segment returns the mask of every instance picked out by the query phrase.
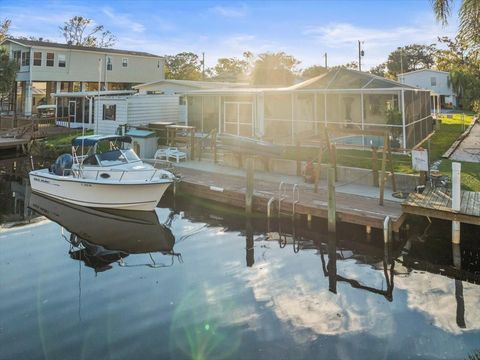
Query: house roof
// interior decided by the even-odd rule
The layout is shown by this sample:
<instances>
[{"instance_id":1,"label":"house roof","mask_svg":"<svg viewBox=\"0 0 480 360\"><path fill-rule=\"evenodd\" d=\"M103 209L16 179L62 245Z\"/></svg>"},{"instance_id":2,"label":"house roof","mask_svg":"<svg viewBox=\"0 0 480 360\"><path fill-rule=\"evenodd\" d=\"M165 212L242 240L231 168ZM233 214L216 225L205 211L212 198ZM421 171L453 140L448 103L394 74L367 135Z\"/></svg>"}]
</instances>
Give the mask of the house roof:
<instances>
[{"instance_id":1,"label":"house roof","mask_svg":"<svg viewBox=\"0 0 480 360\"><path fill-rule=\"evenodd\" d=\"M22 39L12 38L8 38L4 40L4 42L8 41L22 45L28 47L46 47L64 49L70 50L87 51L99 52L104 53L121 54L148 57L163 58L160 56L145 52L124 50L107 48L90 47L65 44L46 41L42 41Z\"/></svg>"},{"instance_id":2,"label":"house roof","mask_svg":"<svg viewBox=\"0 0 480 360\"><path fill-rule=\"evenodd\" d=\"M188 86L200 89L212 89L238 87L244 87L248 86L248 83L219 82L211 81L203 81L185 80L165 79L163 80L159 80L134 86L132 87L135 89L141 89L141 88L157 84L165 83L172 84L176 84L181 85Z\"/></svg>"},{"instance_id":3,"label":"house roof","mask_svg":"<svg viewBox=\"0 0 480 360\"><path fill-rule=\"evenodd\" d=\"M408 75L421 72L433 72L438 73L449 74L449 72L442 71L438 70L430 69L418 69L420 70L409 71L411 72L401 73L396 76L401 76Z\"/></svg>"},{"instance_id":4,"label":"house roof","mask_svg":"<svg viewBox=\"0 0 480 360\"><path fill-rule=\"evenodd\" d=\"M343 68L340 68L331 70L326 73L292 86L288 89L296 90L319 89L329 90L340 89L348 90L365 89L416 89L415 87L391 80L369 73Z\"/></svg>"},{"instance_id":5,"label":"house roof","mask_svg":"<svg viewBox=\"0 0 480 360\"><path fill-rule=\"evenodd\" d=\"M404 89L413 90L421 90L415 87L368 73L342 68L328 70L328 72L308 80L288 87L270 88L228 88L206 89L188 91L187 94L192 94L213 93L218 94L223 92L240 94L245 93L272 92L286 92L314 90L327 91L345 91L386 89L391 90L400 90Z\"/></svg>"}]
</instances>

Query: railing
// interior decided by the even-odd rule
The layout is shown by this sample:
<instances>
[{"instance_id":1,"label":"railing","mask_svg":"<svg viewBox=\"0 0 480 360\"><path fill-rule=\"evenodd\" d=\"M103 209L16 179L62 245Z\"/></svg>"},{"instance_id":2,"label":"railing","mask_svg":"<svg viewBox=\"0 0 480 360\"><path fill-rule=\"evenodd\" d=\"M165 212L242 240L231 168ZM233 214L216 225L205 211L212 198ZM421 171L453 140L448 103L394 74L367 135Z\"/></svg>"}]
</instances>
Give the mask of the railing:
<instances>
[{"instance_id":1,"label":"railing","mask_svg":"<svg viewBox=\"0 0 480 360\"><path fill-rule=\"evenodd\" d=\"M152 181L156 175L163 171L158 169L150 170L130 170L110 169L106 170L96 169L85 169L81 168L79 169L64 169L62 173L63 176L68 176L72 174L74 178L83 179L87 179L96 180L104 174L109 175L103 179L108 180L118 180L120 183L124 178L126 173L131 174L137 175L144 172L147 176L143 177L135 177L128 180L137 180ZM114 173L116 176L112 177L110 174ZM166 178L160 177L160 179L168 179ZM89 174L93 174L92 176L88 176Z\"/></svg>"},{"instance_id":2,"label":"railing","mask_svg":"<svg viewBox=\"0 0 480 360\"><path fill-rule=\"evenodd\" d=\"M203 137L198 140L198 161L201 161L201 159L203 152L204 144L206 140L210 138L211 140L211 150L213 151L214 157L214 162L217 163L217 129L212 129L207 135Z\"/></svg>"}]
</instances>

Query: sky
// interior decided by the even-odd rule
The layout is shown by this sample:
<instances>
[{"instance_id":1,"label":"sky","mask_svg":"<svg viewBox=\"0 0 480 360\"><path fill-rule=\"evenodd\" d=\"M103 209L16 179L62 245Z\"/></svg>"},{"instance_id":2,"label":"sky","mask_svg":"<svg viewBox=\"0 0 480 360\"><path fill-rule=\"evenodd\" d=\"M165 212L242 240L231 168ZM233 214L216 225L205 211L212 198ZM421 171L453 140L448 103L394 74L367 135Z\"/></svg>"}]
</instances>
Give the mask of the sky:
<instances>
[{"instance_id":1,"label":"sky","mask_svg":"<svg viewBox=\"0 0 480 360\"><path fill-rule=\"evenodd\" d=\"M44 1L0 0L0 20L7 18L12 20L10 35L43 37L53 41L64 42L59 26L73 16L79 15L92 19L94 23L103 25L117 37L116 49L143 51L160 55L172 55L183 51L199 53L205 52L206 66L213 66L220 57L242 57L244 50L255 53L284 51L302 61L297 70L316 64L324 65L324 53L328 53L328 66L338 65L358 60L358 40L362 41L365 54L362 61L364 70L386 61L389 53L398 47L414 43L425 44L435 43L438 36L455 36L458 21L454 11L447 27L437 23L433 15L430 0L379 0L363 1L359 0L277 1L143 1L92 1L88 0L76 1Z\"/></svg>"}]
</instances>

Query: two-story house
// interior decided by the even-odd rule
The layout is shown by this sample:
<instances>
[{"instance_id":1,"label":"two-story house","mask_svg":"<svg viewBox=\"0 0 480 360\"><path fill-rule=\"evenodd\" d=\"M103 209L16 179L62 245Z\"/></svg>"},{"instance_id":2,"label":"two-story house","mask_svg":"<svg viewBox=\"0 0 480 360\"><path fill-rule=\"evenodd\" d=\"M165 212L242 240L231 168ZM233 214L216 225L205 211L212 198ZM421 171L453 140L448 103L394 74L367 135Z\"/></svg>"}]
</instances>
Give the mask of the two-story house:
<instances>
[{"instance_id":1,"label":"two-story house","mask_svg":"<svg viewBox=\"0 0 480 360\"><path fill-rule=\"evenodd\" d=\"M437 94L440 98L441 107L453 107L457 106L457 96L452 88L450 81L450 76L448 72L429 69L422 69L420 70L413 71L406 73L398 74L398 80L400 83L424 89L431 90L432 94Z\"/></svg>"},{"instance_id":2,"label":"two-story house","mask_svg":"<svg viewBox=\"0 0 480 360\"><path fill-rule=\"evenodd\" d=\"M8 38L0 44L7 48L11 58L16 60L20 66L17 75L17 81L11 106L16 108L18 114L29 116L35 113L36 106L40 104L54 104L51 93L91 92L101 90L126 90L137 84L164 79L164 57L142 52L103 48L88 47L42 41ZM66 115L74 102L76 121L85 122L88 117L88 103L83 97L77 97L70 99L64 97L58 105L58 116ZM34 94L45 92L45 98L38 99Z\"/></svg>"}]
</instances>

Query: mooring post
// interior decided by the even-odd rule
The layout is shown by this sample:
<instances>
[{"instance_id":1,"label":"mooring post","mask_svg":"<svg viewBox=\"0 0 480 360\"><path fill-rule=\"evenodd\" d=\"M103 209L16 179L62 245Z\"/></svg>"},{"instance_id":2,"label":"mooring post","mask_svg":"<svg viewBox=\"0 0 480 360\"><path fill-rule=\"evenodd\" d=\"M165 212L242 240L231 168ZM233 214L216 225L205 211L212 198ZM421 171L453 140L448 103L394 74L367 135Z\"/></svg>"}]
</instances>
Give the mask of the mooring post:
<instances>
[{"instance_id":1,"label":"mooring post","mask_svg":"<svg viewBox=\"0 0 480 360\"><path fill-rule=\"evenodd\" d=\"M461 207L461 192L460 188L461 180L461 163L453 162L452 165L452 209L457 212L459 212ZM460 244L461 240L460 235L460 221L452 221L452 244Z\"/></svg>"},{"instance_id":2,"label":"mooring post","mask_svg":"<svg viewBox=\"0 0 480 360\"><path fill-rule=\"evenodd\" d=\"M296 158L296 176L301 176L301 164L300 144L300 140L297 140L296 143L296 152L295 150Z\"/></svg>"},{"instance_id":3,"label":"mooring post","mask_svg":"<svg viewBox=\"0 0 480 360\"><path fill-rule=\"evenodd\" d=\"M328 193L328 232L332 232L332 233L336 232L336 209L335 186L335 168L331 166L328 169L327 173Z\"/></svg>"},{"instance_id":4,"label":"mooring post","mask_svg":"<svg viewBox=\"0 0 480 360\"><path fill-rule=\"evenodd\" d=\"M253 198L254 184L254 164L253 160L255 160L251 157L247 157L247 173L246 178L247 182L246 187L246 191L245 206L246 214L249 215L252 213Z\"/></svg>"},{"instance_id":5,"label":"mooring post","mask_svg":"<svg viewBox=\"0 0 480 360\"><path fill-rule=\"evenodd\" d=\"M378 160L377 147L373 146L372 147L372 166L373 182L373 186L378 187L379 187L379 181L378 164Z\"/></svg>"},{"instance_id":6,"label":"mooring post","mask_svg":"<svg viewBox=\"0 0 480 360\"><path fill-rule=\"evenodd\" d=\"M392 228L391 225L391 218L387 215L384 220L383 226L384 240L384 255L386 263L389 264L390 262L389 256L389 252L391 241Z\"/></svg>"}]
</instances>

